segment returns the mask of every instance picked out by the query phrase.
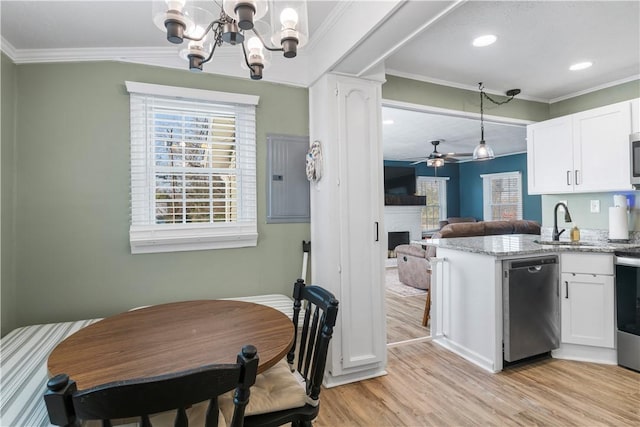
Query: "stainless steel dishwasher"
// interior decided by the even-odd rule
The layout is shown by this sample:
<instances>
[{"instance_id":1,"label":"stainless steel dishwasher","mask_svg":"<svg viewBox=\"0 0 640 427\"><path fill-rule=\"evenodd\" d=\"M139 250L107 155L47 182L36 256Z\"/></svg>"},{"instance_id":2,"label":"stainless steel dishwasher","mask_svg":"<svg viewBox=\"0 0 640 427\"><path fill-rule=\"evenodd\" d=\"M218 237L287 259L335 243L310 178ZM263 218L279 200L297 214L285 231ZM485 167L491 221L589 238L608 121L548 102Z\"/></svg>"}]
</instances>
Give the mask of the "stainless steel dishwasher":
<instances>
[{"instance_id":1,"label":"stainless steel dishwasher","mask_svg":"<svg viewBox=\"0 0 640 427\"><path fill-rule=\"evenodd\" d=\"M503 261L503 352L505 361L511 362L548 352L559 347L560 339L560 306L558 260L557 256L540 257Z\"/></svg>"}]
</instances>

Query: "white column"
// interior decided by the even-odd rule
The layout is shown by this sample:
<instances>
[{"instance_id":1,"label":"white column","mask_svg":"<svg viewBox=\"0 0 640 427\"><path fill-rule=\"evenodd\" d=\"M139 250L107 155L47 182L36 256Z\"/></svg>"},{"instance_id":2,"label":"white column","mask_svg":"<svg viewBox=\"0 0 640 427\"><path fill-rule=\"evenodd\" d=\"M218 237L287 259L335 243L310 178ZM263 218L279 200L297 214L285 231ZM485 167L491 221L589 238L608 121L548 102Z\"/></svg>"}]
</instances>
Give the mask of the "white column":
<instances>
[{"instance_id":1,"label":"white column","mask_svg":"<svg viewBox=\"0 0 640 427\"><path fill-rule=\"evenodd\" d=\"M321 141L323 157L323 175L320 181L311 185L311 249L312 282L331 290L340 301L338 322L334 332L324 385L332 386L386 374L386 325L384 305L384 258L386 254L387 240L383 222L383 195L381 129L381 82L327 74L320 78L310 89L310 129L311 141Z\"/></svg>"}]
</instances>

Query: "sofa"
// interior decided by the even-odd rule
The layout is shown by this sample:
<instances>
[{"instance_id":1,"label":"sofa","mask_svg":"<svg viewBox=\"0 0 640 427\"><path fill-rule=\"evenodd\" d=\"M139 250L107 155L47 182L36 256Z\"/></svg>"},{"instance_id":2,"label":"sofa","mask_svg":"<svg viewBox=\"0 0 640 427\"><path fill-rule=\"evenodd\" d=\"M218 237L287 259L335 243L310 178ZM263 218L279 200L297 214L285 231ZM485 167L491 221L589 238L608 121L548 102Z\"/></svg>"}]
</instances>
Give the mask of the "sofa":
<instances>
[{"instance_id":1,"label":"sofa","mask_svg":"<svg viewBox=\"0 0 640 427\"><path fill-rule=\"evenodd\" d=\"M512 234L540 234L540 224L530 220L518 220L502 221L497 221L457 222L448 224L432 235L432 239L441 238L467 237ZM396 247L399 280L406 285L421 289L429 289L431 278L431 267L429 259L436 256L436 248L432 246L423 247L416 245L401 245Z\"/></svg>"}]
</instances>

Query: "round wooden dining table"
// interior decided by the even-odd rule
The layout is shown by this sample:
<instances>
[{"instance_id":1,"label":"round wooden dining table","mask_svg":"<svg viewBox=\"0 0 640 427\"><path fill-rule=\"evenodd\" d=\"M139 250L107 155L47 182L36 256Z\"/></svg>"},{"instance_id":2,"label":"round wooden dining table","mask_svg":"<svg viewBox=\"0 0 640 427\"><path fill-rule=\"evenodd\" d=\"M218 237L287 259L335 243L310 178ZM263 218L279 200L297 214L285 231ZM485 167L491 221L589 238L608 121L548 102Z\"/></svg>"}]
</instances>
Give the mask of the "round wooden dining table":
<instances>
[{"instance_id":1,"label":"round wooden dining table","mask_svg":"<svg viewBox=\"0 0 640 427\"><path fill-rule=\"evenodd\" d=\"M115 381L144 378L191 369L212 364L236 363L236 357L243 345L250 344L257 348L259 359L258 374L269 368L283 358L292 345L294 333L292 321L280 311L260 304L228 300L196 300L156 305L122 313L99 321L82 329L65 339L53 350L48 359L49 376L65 373L74 380L80 390Z\"/></svg>"}]
</instances>

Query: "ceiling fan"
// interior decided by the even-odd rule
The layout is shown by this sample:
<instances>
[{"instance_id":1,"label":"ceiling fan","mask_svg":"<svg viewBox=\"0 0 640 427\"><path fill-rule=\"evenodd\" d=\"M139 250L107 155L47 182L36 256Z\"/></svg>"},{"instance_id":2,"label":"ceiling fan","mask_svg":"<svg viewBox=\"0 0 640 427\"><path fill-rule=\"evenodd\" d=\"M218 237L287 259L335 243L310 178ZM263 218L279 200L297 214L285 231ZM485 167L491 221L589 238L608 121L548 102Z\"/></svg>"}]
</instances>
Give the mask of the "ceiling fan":
<instances>
[{"instance_id":1,"label":"ceiling fan","mask_svg":"<svg viewBox=\"0 0 640 427\"><path fill-rule=\"evenodd\" d=\"M411 164L413 165L421 163L426 162L427 166L434 167L440 167L445 164L445 160L458 161L457 157L471 157L474 153L442 153L438 152L437 148L440 143L445 140L434 140L430 142L434 148L432 153L428 154L430 155L424 159L417 161Z\"/></svg>"}]
</instances>

